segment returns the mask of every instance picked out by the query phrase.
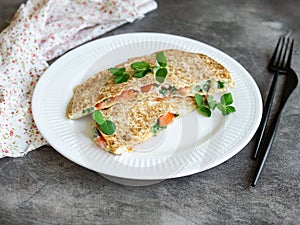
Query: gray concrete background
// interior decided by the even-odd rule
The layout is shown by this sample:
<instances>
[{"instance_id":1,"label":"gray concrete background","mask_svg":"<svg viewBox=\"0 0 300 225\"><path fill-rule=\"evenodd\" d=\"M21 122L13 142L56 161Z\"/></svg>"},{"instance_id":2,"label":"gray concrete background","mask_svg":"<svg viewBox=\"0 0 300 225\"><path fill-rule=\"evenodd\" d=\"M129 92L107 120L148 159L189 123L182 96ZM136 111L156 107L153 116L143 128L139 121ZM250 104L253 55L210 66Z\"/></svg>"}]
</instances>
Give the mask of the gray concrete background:
<instances>
[{"instance_id":1,"label":"gray concrete background","mask_svg":"<svg viewBox=\"0 0 300 225\"><path fill-rule=\"evenodd\" d=\"M124 186L110 182L97 174L73 163L59 154L52 147L43 147L30 153L25 158L8 158L0 159L0 224L300 224L299 188L300 172L299 142L300 136L299 128L300 120L299 86L289 100L283 113L278 132L258 185L255 189L249 186L255 163L250 158L253 148L253 140L234 157L219 166L204 172L181 178L168 180L151 186L141 187ZM143 20L128 24L106 34L105 36L129 32L148 31L176 34L203 41L227 53L241 63L250 73L257 83L265 99L271 77L265 68L270 55L279 36L290 31L294 31L295 47L292 65L296 72L300 75L300 35L299 31L300 17L300 1L258 0L251 1L219 0L202 1L192 0L159 0L159 9L147 15ZM10 20L22 1L15 0L10 1L0 0L0 23L3 28L3 21Z\"/></svg>"}]
</instances>

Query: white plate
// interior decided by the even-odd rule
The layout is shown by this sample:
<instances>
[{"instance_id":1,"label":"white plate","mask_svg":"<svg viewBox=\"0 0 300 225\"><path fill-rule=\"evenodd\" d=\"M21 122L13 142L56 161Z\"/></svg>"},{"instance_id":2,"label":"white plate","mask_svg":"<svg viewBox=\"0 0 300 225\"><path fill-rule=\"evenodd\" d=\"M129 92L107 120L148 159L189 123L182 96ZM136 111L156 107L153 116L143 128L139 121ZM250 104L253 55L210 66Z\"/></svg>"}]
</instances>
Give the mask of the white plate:
<instances>
[{"instance_id":1,"label":"white plate","mask_svg":"<svg viewBox=\"0 0 300 225\"><path fill-rule=\"evenodd\" d=\"M262 100L257 86L249 73L236 61L224 53L208 45L195 40L173 35L154 33L132 33L103 38L84 45L66 54L54 62L39 80L33 95L33 115L39 130L49 143L62 155L80 165L105 175L128 179L149 180L165 179L188 175L206 170L222 163L238 153L252 138L260 122L262 111ZM145 55L155 51L172 48L206 54L225 66L231 74L236 86L232 92L237 112L225 118L216 110L211 118L206 118L194 112L172 124L168 129L149 141L136 147L136 151L122 156L115 156L98 148L91 139L91 121L89 117L74 121L67 119L65 115L67 106L73 94L73 88L98 71L114 66L132 57Z\"/></svg>"}]
</instances>

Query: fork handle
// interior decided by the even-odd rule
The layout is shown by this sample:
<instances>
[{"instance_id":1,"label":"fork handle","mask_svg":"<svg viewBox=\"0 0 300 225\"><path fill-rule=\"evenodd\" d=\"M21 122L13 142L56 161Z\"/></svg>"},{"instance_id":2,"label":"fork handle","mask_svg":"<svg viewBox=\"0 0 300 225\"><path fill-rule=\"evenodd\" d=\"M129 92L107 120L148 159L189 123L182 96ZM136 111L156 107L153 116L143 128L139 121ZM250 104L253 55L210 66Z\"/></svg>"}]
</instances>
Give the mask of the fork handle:
<instances>
[{"instance_id":1,"label":"fork handle","mask_svg":"<svg viewBox=\"0 0 300 225\"><path fill-rule=\"evenodd\" d=\"M290 95L296 87L298 82L297 80L295 81L293 74L288 74L290 73L294 73L292 69L291 71L288 72L287 78L285 83L284 88L283 94L281 99L280 104L269 129L263 145L261 149L258 151L260 151L259 158L251 185L254 187L256 185L261 173L266 160L272 145L275 138L277 128L280 121L280 117L283 109ZM293 89L287 88L292 85L294 85Z\"/></svg>"},{"instance_id":2,"label":"fork handle","mask_svg":"<svg viewBox=\"0 0 300 225\"><path fill-rule=\"evenodd\" d=\"M282 108L279 108L273 120L268 132L262 148L260 151L259 159L257 163L257 166L255 170L254 177L251 184L254 188L255 187L257 183L263 168L274 140L276 135L276 131L280 120L280 116L282 111L283 106Z\"/></svg>"},{"instance_id":3,"label":"fork handle","mask_svg":"<svg viewBox=\"0 0 300 225\"><path fill-rule=\"evenodd\" d=\"M257 157L261 146L264 133L270 114L273 100L275 95L275 91L278 79L279 73L280 72L275 72L273 78L270 89L268 93L267 99L264 108L262 118L259 128L257 132L257 138L255 144L254 152L252 158L253 159L255 160Z\"/></svg>"}]
</instances>

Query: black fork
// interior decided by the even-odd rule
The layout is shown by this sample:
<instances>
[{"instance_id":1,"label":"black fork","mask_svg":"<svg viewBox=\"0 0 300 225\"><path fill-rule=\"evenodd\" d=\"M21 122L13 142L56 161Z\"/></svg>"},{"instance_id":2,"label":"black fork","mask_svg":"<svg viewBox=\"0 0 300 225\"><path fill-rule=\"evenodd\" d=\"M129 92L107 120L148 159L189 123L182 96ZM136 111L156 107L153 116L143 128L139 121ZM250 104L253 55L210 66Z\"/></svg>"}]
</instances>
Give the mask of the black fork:
<instances>
[{"instance_id":1,"label":"black fork","mask_svg":"<svg viewBox=\"0 0 300 225\"><path fill-rule=\"evenodd\" d=\"M255 145L254 152L252 158L255 159L257 158L259 151L262 144L263 137L269 117L270 116L271 108L275 93L278 77L281 74L287 74L287 72L290 67L292 54L293 42L290 38L284 37L280 37L277 44L270 61L268 65L268 70L274 73L273 79L271 85L267 98L264 108L261 123L258 129L257 133L257 137Z\"/></svg>"},{"instance_id":2,"label":"black fork","mask_svg":"<svg viewBox=\"0 0 300 225\"><path fill-rule=\"evenodd\" d=\"M253 179L251 185L254 186L257 184L259 178L266 160L270 150L273 142L275 138L276 131L279 123L281 114L286 102L291 94L295 89L298 83L298 79L296 74L293 69L290 68L290 65L292 56L293 44L293 40L290 41L290 46L289 46L285 49L289 48L289 52L286 60L287 70L283 71L287 74L283 92L279 106L271 125L266 135L266 137L263 144L259 149L259 157L257 165L255 171ZM286 49L285 54L285 56L287 51Z\"/></svg>"}]
</instances>

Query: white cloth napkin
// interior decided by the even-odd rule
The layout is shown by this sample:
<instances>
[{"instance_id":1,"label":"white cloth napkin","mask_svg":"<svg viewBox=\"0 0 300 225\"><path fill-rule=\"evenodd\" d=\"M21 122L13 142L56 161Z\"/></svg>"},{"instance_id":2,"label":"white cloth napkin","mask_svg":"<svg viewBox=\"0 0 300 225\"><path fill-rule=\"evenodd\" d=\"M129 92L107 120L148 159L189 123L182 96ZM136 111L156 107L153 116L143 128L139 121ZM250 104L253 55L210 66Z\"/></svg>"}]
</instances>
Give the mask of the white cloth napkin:
<instances>
[{"instance_id":1,"label":"white cloth napkin","mask_svg":"<svg viewBox=\"0 0 300 225\"><path fill-rule=\"evenodd\" d=\"M0 145L1 148L0 157L18 157L23 156L30 151L39 147L47 143L38 130L33 120L31 109L31 99L34 88L39 78L48 67L47 61L52 59L62 54L68 50L105 33L127 22L132 22L137 19L143 18L144 14L156 9L158 4L153 0L37 0L28 0L26 4L22 4L8 27L0 34Z\"/></svg>"}]
</instances>

